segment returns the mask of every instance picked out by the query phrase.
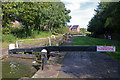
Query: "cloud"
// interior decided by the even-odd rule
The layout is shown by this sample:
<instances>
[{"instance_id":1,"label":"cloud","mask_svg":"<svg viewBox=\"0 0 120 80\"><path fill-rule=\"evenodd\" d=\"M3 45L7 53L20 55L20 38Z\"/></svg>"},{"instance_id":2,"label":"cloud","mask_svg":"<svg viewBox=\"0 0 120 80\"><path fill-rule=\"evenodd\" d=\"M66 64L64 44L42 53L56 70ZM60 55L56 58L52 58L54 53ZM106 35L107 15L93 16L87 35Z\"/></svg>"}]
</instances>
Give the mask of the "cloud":
<instances>
[{"instance_id":1,"label":"cloud","mask_svg":"<svg viewBox=\"0 0 120 80\"><path fill-rule=\"evenodd\" d=\"M91 19L93 16L94 13L95 15L94 9L96 9L99 1L97 0L61 0L64 4L65 2L65 7L70 10L71 10L70 16L73 18L69 21L71 22L67 24L69 25L80 25L82 27L87 28L88 23Z\"/></svg>"}]
</instances>

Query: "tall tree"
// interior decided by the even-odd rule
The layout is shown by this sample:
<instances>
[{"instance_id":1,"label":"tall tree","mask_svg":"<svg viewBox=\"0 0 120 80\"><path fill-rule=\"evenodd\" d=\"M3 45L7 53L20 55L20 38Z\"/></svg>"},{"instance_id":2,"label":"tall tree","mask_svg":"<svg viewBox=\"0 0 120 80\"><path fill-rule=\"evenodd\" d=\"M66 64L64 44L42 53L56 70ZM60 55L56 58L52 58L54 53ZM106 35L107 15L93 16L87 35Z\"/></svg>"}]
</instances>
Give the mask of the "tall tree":
<instances>
[{"instance_id":1,"label":"tall tree","mask_svg":"<svg viewBox=\"0 0 120 80\"><path fill-rule=\"evenodd\" d=\"M1 26L5 27L9 26L9 22L17 20L17 21L21 22L24 26L23 30L25 35L27 36L25 37L30 36L32 35L34 30L37 30L42 31L43 27L46 25L50 26L49 27L49 29L51 32L55 29L53 28L59 28L65 26L65 24L69 21L71 17L69 16L70 10L67 10L62 2L4 2L3 4L2 2L3 15L4 13L3 18L3 25Z\"/></svg>"},{"instance_id":2,"label":"tall tree","mask_svg":"<svg viewBox=\"0 0 120 80\"><path fill-rule=\"evenodd\" d=\"M107 32L111 33L115 32L120 33L119 31L120 27L118 26L120 26L119 22L120 24L120 20L119 17L120 19L119 13L120 15L120 2L100 2L96 10L95 9L96 13L89 23L88 27L88 31L90 31L94 34L104 34L107 30Z\"/></svg>"}]
</instances>

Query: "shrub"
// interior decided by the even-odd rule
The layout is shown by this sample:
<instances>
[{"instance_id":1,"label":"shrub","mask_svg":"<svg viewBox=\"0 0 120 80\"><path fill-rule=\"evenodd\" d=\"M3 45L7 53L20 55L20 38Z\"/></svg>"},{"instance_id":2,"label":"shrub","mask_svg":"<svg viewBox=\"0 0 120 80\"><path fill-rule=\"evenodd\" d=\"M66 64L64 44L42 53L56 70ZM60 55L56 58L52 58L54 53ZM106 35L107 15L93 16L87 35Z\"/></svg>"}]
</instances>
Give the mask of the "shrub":
<instances>
[{"instance_id":1,"label":"shrub","mask_svg":"<svg viewBox=\"0 0 120 80\"><path fill-rule=\"evenodd\" d=\"M25 30L25 29L23 25L10 25L11 34L15 34L13 35L19 38L23 38L26 37Z\"/></svg>"},{"instance_id":2,"label":"shrub","mask_svg":"<svg viewBox=\"0 0 120 80\"><path fill-rule=\"evenodd\" d=\"M58 34L63 34L69 32L69 29L66 27L60 27L62 28L58 28L54 29L54 33L53 31L54 34L60 33Z\"/></svg>"},{"instance_id":3,"label":"shrub","mask_svg":"<svg viewBox=\"0 0 120 80\"><path fill-rule=\"evenodd\" d=\"M86 32L84 33L88 36L91 36L92 35L91 32Z\"/></svg>"},{"instance_id":4,"label":"shrub","mask_svg":"<svg viewBox=\"0 0 120 80\"><path fill-rule=\"evenodd\" d=\"M11 31L10 30L8 27L4 27L6 28L2 28L2 33L5 34L10 34Z\"/></svg>"},{"instance_id":5,"label":"shrub","mask_svg":"<svg viewBox=\"0 0 120 80\"><path fill-rule=\"evenodd\" d=\"M16 38L13 34L5 34L7 35L3 34L2 37L2 41L5 42L13 42L17 39Z\"/></svg>"}]
</instances>

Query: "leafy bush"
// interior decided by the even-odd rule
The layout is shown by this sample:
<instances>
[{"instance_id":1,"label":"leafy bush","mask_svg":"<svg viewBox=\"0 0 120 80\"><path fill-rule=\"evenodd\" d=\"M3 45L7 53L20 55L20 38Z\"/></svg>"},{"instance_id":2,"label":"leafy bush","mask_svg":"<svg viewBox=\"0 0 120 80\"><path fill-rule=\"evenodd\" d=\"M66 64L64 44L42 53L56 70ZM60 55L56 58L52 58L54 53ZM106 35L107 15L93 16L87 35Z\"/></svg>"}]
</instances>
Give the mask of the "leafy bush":
<instances>
[{"instance_id":1,"label":"leafy bush","mask_svg":"<svg viewBox=\"0 0 120 80\"><path fill-rule=\"evenodd\" d=\"M13 34L8 34L4 35L3 33L2 37L2 41L5 42L13 42L17 39L16 38Z\"/></svg>"},{"instance_id":2,"label":"leafy bush","mask_svg":"<svg viewBox=\"0 0 120 80\"><path fill-rule=\"evenodd\" d=\"M10 28L12 34L15 34L13 35L19 38L23 38L26 37L24 27L23 25L11 25Z\"/></svg>"},{"instance_id":3,"label":"leafy bush","mask_svg":"<svg viewBox=\"0 0 120 80\"><path fill-rule=\"evenodd\" d=\"M48 31L41 31L35 30L34 32L34 36L31 38L38 38L51 36L51 33ZM39 32L39 33L38 34L38 32Z\"/></svg>"},{"instance_id":4,"label":"leafy bush","mask_svg":"<svg viewBox=\"0 0 120 80\"><path fill-rule=\"evenodd\" d=\"M8 34L4 35L3 33L2 37L2 41L5 42L13 42L17 39L16 38L13 34Z\"/></svg>"},{"instance_id":5,"label":"leafy bush","mask_svg":"<svg viewBox=\"0 0 120 80\"><path fill-rule=\"evenodd\" d=\"M17 30L18 31L22 29L23 29L23 25L13 24L15 25L11 24L10 27L11 32L15 32Z\"/></svg>"},{"instance_id":6,"label":"leafy bush","mask_svg":"<svg viewBox=\"0 0 120 80\"><path fill-rule=\"evenodd\" d=\"M7 27L3 28L2 29L2 33L5 34L9 34L11 32L9 28Z\"/></svg>"},{"instance_id":7,"label":"leafy bush","mask_svg":"<svg viewBox=\"0 0 120 80\"><path fill-rule=\"evenodd\" d=\"M80 34L80 32L74 31L70 31L70 34Z\"/></svg>"},{"instance_id":8,"label":"leafy bush","mask_svg":"<svg viewBox=\"0 0 120 80\"><path fill-rule=\"evenodd\" d=\"M58 28L54 29L54 33L53 31L54 34L60 33L58 34L63 34L69 32L69 29L66 27L60 27L62 28Z\"/></svg>"},{"instance_id":9,"label":"leafy bush","mask_svg":"<svg viewBox=\"0 0 120 80\"><path fill-rule=\"evenodd\" d=\"M84 33L88 36L91 36L91 32L86 32Z\"/></svg>"},{"instance_id":10,"label":"leafy bush","mask_svg":"<svg viewBox=\"0 0 120 80\"><path fill-rule=\"evenodd\" d=\"M34 34L33 32L34 36L36 36L40 33L39 32L38 30L34 30Z\"/></svg>"},{"instance_id":11,"label":"leafy bush","mask_svg":"<svg viewBox=\"0 0 120 80\"><path fill-rule=\"evenodd\" d=\"M80 28L80 32L83 33L87 32L86 31L86 28Z\"/></svg>"}]
</instances>

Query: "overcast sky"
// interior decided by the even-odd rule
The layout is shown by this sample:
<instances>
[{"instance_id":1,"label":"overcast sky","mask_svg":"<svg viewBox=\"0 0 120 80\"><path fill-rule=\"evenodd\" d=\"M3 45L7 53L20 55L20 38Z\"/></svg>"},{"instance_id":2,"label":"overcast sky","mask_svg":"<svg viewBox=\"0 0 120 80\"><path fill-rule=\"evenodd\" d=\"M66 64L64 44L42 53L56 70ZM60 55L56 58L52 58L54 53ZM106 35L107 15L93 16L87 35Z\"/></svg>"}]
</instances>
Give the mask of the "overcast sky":
<instances>
[{"instance_id":1,"label":"overcast sky","mask_svg":"<svg viewBox=\"0 0 120 80\"><path fill-rule=\"evenodd\" d=\"M81 28L87 28L88 23L91 19L93 16L94 13L95 15L94 9L96 9L98 4L99 0L61 0L65 5L66 8L71 10L70 16L72 17L70 21L71 22L67 24L70 25L80 25Z\"/></svg>"}]
</instances>

